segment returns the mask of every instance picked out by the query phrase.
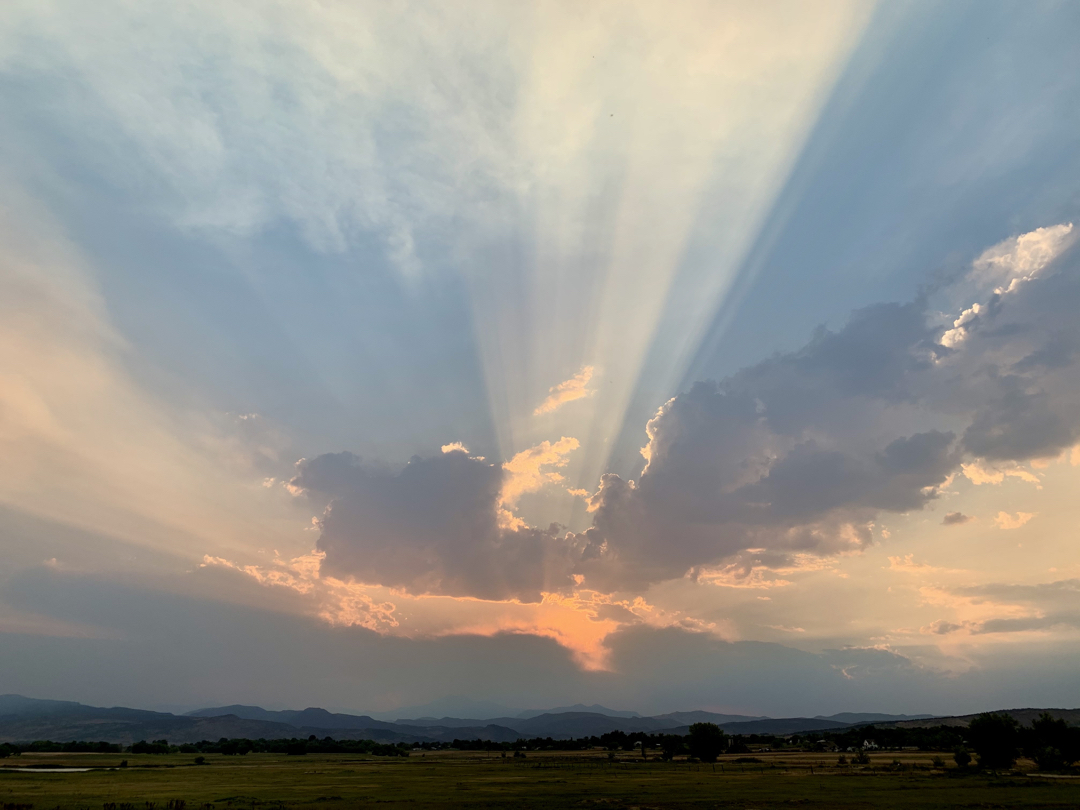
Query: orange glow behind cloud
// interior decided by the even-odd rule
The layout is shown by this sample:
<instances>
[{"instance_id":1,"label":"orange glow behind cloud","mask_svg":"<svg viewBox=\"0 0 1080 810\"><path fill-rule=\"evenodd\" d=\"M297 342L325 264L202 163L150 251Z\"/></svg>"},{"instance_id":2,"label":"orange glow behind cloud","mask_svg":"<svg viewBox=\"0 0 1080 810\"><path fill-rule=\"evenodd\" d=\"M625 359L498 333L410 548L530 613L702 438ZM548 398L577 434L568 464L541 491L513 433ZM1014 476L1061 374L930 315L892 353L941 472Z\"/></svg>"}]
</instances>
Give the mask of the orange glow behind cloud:
<instances>
[{"instance_id":1,"label":"orange glow behind cloud","mask_svg":"<svg viewBox=\"0 0 1080 810\"><path fill-rule=\"evenodd\" d=\"M262 586L287 588L305 597L311 613L333 625L362 627L384 634L414 638L470 635L526 634L549 638L570 651L579 667L590 672L609 669L609 650L604 642L611 633L629 625L644 624L656 627L673 626L725 636L716 625L691 619L679 613L660 609L639 596L625 599L592 591L578 591L569 595L545 593L540 603L523 603L515 600L497 601L438 595L414 595L381 586L331 578L320 573L323 554L316 551L287 561L277 556L268 566L240 564L218 557L206 556L201 565L223 567L252 578Z\"/></svg>"}]
</instances>

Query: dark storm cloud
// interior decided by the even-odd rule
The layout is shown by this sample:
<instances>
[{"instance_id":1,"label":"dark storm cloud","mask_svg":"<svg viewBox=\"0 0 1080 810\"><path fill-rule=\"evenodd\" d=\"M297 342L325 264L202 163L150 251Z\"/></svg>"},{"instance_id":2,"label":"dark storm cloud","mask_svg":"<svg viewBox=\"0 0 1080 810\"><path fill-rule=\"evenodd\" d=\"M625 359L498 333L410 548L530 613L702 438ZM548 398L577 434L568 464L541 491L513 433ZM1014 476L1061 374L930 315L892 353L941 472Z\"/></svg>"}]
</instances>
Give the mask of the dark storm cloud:
<instances>
[{"instance_id":1,"label":"dark storm cloud","mask_svg":"<svg viewBox=\"0 0 1080 810\"><path fill-rule=\"evenodd\" d=\"M1077 426L1075 418L1068 418L1054 411L1046 390L1029 390L1026 381L1008 374L997 381L998 395L989 401L977 414L963 436L964 447L974 455L992 460L1023 460L1053 455L1075 442Z\"/></svg>"},{"instance_id":2,"label":"dark storm cloud","mask_svg":"<svg viewBox=\"0 0 1080 810\"><path fill-rule=\"evenodd\" d=\"M836 333L822 329L798 352L773 357L717 383L700 383L668 402L648 425L647 465L636 483L608 474L594 498L595 524L581 537L589 543L580 568L597 587L637 587L724 560L747 548L771 551L777 564L790 565L792 552L828 553L861 547L873 541L872 523L883 514L921 509L938 496L937 489L964 459L1018 462L1054 456L1075 442L1080 430L1080 384L1069 348L1077 343L1080 290L1075 253L1063 263L1005 293L998 292L965 325L965 336L950 346L941 345L945 327L936 323L927 300L864 308ZM947 526L968 520L957 512L946 517Z\"/></svg>"},{"instance_id":3,"label":"dark storm cloud","mask_svg":"<svg viewBox=\"0 0 1080 810\"><path fill-rule=\"evenodd\" d=\"M500 527L497 503L504 476L503 468L457 450L429 458L415 457L400 470L366 464L350 453L329 454L301 462L291 485L316 498L330 499L322 519L318 550L325 553L324 572L407 590L412 593L430 593L496 599L538 600L542 591L561 590L571 584L568 546L551 530Z\"/></svg>"}]
</instances>

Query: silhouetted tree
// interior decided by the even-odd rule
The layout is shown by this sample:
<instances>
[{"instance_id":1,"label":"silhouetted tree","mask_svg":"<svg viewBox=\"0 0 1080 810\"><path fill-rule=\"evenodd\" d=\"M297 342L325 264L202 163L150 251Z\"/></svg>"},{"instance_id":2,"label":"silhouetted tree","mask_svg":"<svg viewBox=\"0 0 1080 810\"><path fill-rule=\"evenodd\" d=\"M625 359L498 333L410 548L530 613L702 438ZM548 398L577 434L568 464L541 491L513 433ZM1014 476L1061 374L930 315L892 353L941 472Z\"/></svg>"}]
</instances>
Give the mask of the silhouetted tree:
<instances>
[{"instance_id":1,"label":"silhouetted tree","mask_svg":"<svg viewBox=\"0 0 1080 810\"><path fill-rule=\"evenodd\" d=\"M1080 758L1080 728L1071 727L1062 719L1056 719L1044 712L1032 724L1030 729L1024 729L1020 732L1024 753L1035 761L1040 770L1046 771L1063 769Z\"/></svg>"},{"instance_id":2,"label":"silhouetted tree","mask_svg":"<svg viewBox=\"0 0 1080 810\"><path fill-rule=\"evenodd\" d=\"M672 760L682 749L683 745L683 741L682 737L675 735L664 735L661 740L662 759L666 761Z\"/></svg>"},{"instance_id":3,"label":"silhouetted tree","mask_svg":"<svg viewBox=\"0 0 1080 810\"><path fill-rule=\"evenodd\" d=\"M995 769L1011 768L1016 759L1019 743L1018 722L1007 714L981 714L969 723L968 736L972 746L978 756L980 767Z\"/></svg>"},{"instance_id":4,"label":"silhouetted tree","mask_svg":"<svg viewBox=\"0 0 1080 810\"><path fill-rule=\"evenodd\" d=\"M715 762L718 756L725 750L727 739L723 731L715 723L694 723L689 728L689 733L686 740L690 754L704 762Z\"/></svg>"}]
</instances>

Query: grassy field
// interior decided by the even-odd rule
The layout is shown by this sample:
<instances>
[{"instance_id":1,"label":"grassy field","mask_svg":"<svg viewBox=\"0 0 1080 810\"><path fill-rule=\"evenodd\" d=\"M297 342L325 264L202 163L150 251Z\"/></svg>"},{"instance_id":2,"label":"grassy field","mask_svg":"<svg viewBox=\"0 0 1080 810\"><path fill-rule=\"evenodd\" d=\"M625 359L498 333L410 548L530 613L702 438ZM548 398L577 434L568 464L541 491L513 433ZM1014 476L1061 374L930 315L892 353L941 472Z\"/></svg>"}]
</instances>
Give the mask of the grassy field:
<instances>
[{"instance_id":1,"label":"grassy field","mask_svg":"<svg viewBox=\"0 0 1080 810\"><path fill-rule=\"evenodd\" d=\"M762 764L736 764L730 756L716 765L647 761L624 753L613 763L602 750L570 754L530 753L526 759L503 758L498 754L446 751L391 759L338 755L288 757L275 755L207 756L205 764L195 767L192 755L27 754L0 762L0 767L18 766L18 771L0 771L0 810L119 810L332 810L372 805L409 807L622 808L794 808L1080 808L1080 779L1043 777L1021 773L1005 776L933 770L929 753L875 754L869 767L838 767L835 754L761 754ZM26 770L28 765L95 768L79 773L36 773ZM113 770L123 758L129 767Z\"/></svg>"}]
</instances>

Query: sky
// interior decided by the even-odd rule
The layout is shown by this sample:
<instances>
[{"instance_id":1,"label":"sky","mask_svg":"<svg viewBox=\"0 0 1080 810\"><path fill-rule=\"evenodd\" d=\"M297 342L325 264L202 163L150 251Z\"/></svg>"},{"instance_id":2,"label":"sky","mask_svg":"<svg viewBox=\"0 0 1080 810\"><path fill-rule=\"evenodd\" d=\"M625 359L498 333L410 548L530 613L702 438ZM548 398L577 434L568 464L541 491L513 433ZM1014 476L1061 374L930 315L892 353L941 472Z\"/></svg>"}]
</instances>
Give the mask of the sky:
<instances>
[{"instance_id":1,"label":"sky","mask_svg":"<svg viewBox=\"0 0 1080 810\"><path fill-rule=\"evenodd\" d=\"M529 708L592 702L649 713L696 709L777 716L859 711L956 714L1014 706L1080 706L1080 246L1080 5L1062 2L521 2L183 2L161 5L12 0L0 15L0 693L175 710L233 703L383 712L451 697Z\"/></svg>"}]
</instances>

